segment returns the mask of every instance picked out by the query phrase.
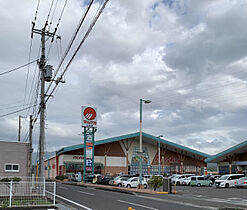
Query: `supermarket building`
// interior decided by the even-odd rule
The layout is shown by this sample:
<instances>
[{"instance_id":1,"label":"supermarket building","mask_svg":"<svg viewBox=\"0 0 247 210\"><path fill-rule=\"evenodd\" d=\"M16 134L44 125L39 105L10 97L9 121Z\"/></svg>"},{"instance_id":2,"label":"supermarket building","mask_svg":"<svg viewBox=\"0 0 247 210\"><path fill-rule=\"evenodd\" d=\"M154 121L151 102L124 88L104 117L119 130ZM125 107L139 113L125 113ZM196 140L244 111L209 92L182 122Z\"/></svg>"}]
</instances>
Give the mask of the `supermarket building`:
<instances>
[{"instance_id":1,"label":"supermarket building","mask_svg":"<svg viewBox=\"0 0 247 210\"><path fill-rule=\"evenodd\" d=\"M204 174L206 166L205 160L211 156L209 155L187 147L159 138L143 132L142 134L144 155L142 164L143 168L143 174L150 174L154 175L158 173L159 168L158 164L159 151L160 153L160 164L161 174L189 173L198 174ZM95 166L95 173L114 175L118 173L131 174L139 174L139 162L138 158L139 146L139 132L131 134L95 141L95 154L94 158ZM67 175L79 172L83 172L83 144L71 146L62 148L56 152L56 156L52 157L45 161L45 172L46 178L54 179L56 175Z\"/></svg>"},{"instance_id":2,"label":"supermarket building","mask_svg":"<svg viewBox=\"0 0 247 210\"><path fill-rule=\"evenodd\" d=\"M228 149L206 159L206 162L213 163L217 163L218 170L217 168L217 170L219 174L231 174L242 173L246 175L247 177L247 141L245 141L241 143Z\"/></svg>"}]
</instances>

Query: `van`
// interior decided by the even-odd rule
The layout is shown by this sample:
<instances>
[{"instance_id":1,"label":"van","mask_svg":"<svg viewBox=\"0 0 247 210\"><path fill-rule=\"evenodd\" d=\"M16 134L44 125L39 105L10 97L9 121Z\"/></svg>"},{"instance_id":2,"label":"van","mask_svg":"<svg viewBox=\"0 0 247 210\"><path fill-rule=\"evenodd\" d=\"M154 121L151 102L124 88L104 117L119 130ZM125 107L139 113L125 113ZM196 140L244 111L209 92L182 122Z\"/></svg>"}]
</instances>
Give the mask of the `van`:
<instances>
[{"instance_id":1,"label":"van","mask_svg":"<svg viewBox=\"0 0 247 210\"><path fill-rule=\"evenodd\" d=\"M235 181L239 179L240 178L244 177L244 174L226 174L228 175L224 175L219 178L220 179L215 180L215 185L217 188L222 187L228 188L230 187L234 187L235 185Z\"/></svg>"},{"instance_id":2,"label":"van","mask_svg":"<svg viewBox=\"0 0 247 210\"><path fill-rule=\"evenodd\" d=\"M199 186L197 187L204 186L212 186L212 184L213 184L211 180L210 181L207 177L199 176L191 176L191 178L190 185L193 186Z\"/></svg>"}]
</instances>

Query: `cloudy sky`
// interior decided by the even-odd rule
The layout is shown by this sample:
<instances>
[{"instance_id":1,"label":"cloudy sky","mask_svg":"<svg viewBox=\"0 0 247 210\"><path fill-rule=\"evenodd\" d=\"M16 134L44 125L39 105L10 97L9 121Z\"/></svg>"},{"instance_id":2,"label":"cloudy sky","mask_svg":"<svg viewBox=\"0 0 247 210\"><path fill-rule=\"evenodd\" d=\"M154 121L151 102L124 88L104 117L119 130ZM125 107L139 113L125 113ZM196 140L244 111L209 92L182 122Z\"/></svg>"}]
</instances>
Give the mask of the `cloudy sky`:
<instances>
[{"instance_id":1,"label":"cloudy sky","mask_svg":"<svg viewBox=\"0 0 247 210\"><path fill-rule=\"evenodd\" d=\"M123 0L110 0L99 20L78 53L65 75L66 84L60 84L47 104L46 119L46 151L54 151L62 147L81 143L80 110L81 105L90 105L98 108L98 129L96 135L98 140L139 131L139 98L148 99L153 103L143 105L143 131L155 136L162 135L169 140L209 154L216 154L247 139L247 75L246 71L247 63L247 0L241 0ZM0 43L0 73L7 71L36 59L39 57L40 43L40 35L35 34L31 42L31 23L34 19L39 0L0 0L0 20L1 24ZM0 76L0 115L4 115L35 104L35 99L39 73L38 66L34 63L29 66L7 74ZM89 1L79 0L68 0L59 27L58 33L61 37L61 41L56 39L51 46L50 38L46 41L47 51L47 63L53 65L55 71ZM28 116L36 111L32 109L10 115L0 117L0 140L17 141L18 125L18 115L22 115L21 141L25 141L28 130ZM42 0L39 5L35 27L39 29L45 24L50 7L49 26L50 31L54 30L64 5L65 0ZM93 5L58 75L63 71L96 13L102 1L98 0ZM37 149L39 129L39 121L37 120L34 131L34 145Z\"/></svg>"}]
</instances>

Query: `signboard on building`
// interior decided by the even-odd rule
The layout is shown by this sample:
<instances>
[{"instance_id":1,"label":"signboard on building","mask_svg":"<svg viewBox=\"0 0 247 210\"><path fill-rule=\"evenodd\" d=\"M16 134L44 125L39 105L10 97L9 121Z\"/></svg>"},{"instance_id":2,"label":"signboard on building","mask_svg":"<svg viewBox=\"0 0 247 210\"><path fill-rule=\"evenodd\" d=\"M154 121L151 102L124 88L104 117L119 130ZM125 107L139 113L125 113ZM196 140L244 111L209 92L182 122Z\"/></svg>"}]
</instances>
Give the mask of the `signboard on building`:
<instances>
[{"instance_id":1,"label":"signboard on building","mask_svg":"<svg viewBox=\"0 0 247 210\"><path fill-rule=\"evenodd\" d=\"M94 107L92 107L82 106L81 113L81 121L82 127L87 127L96 128L97 126L97 109Z\"/></svg>"},{"instance_id":2,"label":"signboard on building","mask_svg":"<svg viewBox=\"0 0 247 210\"><path fill-rule=\"evenodd\" d=\"M86 162L86 166L88 167L92 167L92 159L87 159Z\"/></svg>"}]
</instances>

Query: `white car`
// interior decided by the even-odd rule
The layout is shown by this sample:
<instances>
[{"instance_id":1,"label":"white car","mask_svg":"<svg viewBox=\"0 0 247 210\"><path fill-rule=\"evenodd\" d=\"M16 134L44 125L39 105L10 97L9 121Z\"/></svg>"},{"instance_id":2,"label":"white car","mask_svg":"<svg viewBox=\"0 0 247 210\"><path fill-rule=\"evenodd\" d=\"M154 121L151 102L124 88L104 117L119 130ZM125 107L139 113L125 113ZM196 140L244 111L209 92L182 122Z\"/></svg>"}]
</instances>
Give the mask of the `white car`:
<instances>
[{"instance_id":1,"label":"white car","mask_svg":"<svg viewBox=\"0 0 247 210\"><path fill-rule=\"evenodd\" d=\"M123 180L124 181L126 181L130 178L128 177L119 177L116 179L114 179L112 185L119 186L117 187L122 187Z\"/></svg>"},{"instance_id":2,"label":"white car","mask_svg":"<svg viewBox=\"0 0 247 210\"><path fill-rule=\"evenodd\" d=\"M181 185L183 182L185 178L195 175L193 174L180 174L182 175L177 175L170 180L172 180L172 184L179 185Z\"/></svg>"},{"instance_id":3,"label":"white car","mask_svg":"<svg viewBox=\"0 0 247 210\"><path fill-rule=\"evenodd\" d=\"M222 187L222 188L225 187L225 188L234 187L235 185L235 181L239 179L240 178L244 177L244 174L227 174L229 175L224 175L219 178L220 179L215 180L215 183L214 183L217 188Z\"/></svg>"},{"instance_id":4,"label":"white car","mask_svg":"<svg viewBox=\"0 0 247 210\"><path fill-rule=\"evenodd\" d=\"M191 179L191 175L190 177L187 177L183 179L182 184L183 185L190 186Z\"/></svg>"},{"instance_id":5,"label":"white car","mask_svg":"<svg viewBox=\"0 0 247 210\"><path fill-rule=\"evenodd\" d=\"M133 177L127 180L128 181L123 181L122 184L123 187L132 188L136 188L139 184L139 177ZM142 181L142 185L143 184L145 189L146 189L148 185L146 181L143 179Z\"/></svg>"}]
</instances>

